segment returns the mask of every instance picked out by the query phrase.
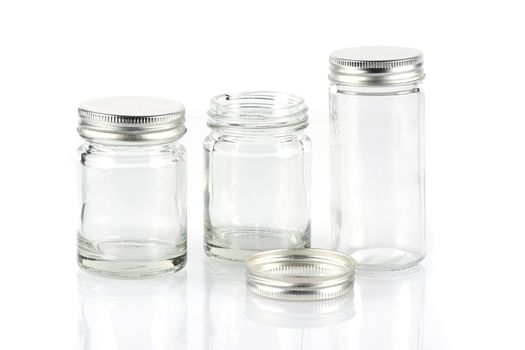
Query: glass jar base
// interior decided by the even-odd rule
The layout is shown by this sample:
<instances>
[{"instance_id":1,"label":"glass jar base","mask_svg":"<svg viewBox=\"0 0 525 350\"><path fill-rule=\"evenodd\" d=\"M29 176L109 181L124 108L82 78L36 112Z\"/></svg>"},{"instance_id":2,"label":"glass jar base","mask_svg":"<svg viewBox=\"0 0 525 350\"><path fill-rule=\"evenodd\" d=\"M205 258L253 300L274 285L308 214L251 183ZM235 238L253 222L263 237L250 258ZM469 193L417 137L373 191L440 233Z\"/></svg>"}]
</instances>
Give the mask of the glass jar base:
<instances>
[{"instance_id":1,"label":"glass jar base","mask_svg":"<svg viewBox=\"0 0 525 350\"><path fill-rule=\"evenodd\" d=\"M204 248L206 255L212 258L236 262L243 262L250 256L257 253L259 253L263 250L246 250L218 247L207 244L205 244ZM293 248L309 248L309 245L310 244L298 247ZM278 248L272 248L275 249L280 249Z\"/></svg>"},{"instance_id":2,"label":"glass jar base","mask_svg":"<svg viewBox=\"0 0 525 350\"><path fill-rule=\"evenodd\" d=\"M244 250L227 248L212 246L214 245L205 244L204 249L207 256L218 259L236 262L243 262L246 258L258 251Z\"/></svg>"},{"instance_id":3,"label":"glass jar base","mask_svg":"<svg viewBox=\"0 0 525 350\"><path fill-rule=\"evenodd\" d=\"M86 241L82 241L78 249L78 263L81 269L93 274L116 278L148 278L163 274L175 272L183 268L186 263L186 250L182 249L174 250L172 245L159 242L143 241L107 241L86 245Z\"/></svg>"},{"instance_id":4,"label":"glass jar base","mask_svg":"<svg viewBox=\"0 0 525 350\"><path fill-rule=\"evenodd\" d=\"M306 248L310 247L310 231L280 231L245 228L247 229L225 230L219 230L215 231L208 229L205 239L204 249L206 254L211 257L231 261L241 262L251 255L263 251L276 249L295 248Z\"/></svg>"},{"instance_id":5,"label":"glass jar base","mask_svg":"<svg viewBox=\"0 0 525 350\"><path fill-rule=\"evenodd\" d=\"M354 250L351 254L357 264L357 269L363 271L392 271L408 269L417 265L424 258L424 254L417 254L413 252L396 248L365 248Z\"/></svg>"},{"instance_id":6,"label":"glass jar base","mask_svg":"<svg viewBox=\"0 0 525 350\"><path fill-rule=\"evenodd\" d=\"M157 261L123 261L101 260L95 260L78 255L78 260L80 268L90 273L102 276L116 278L121 278L125 279L130 278L149 278L178 271L184 267L186 263L186 256L182 256L177 258Z\"/></svg>"}]
</instances>

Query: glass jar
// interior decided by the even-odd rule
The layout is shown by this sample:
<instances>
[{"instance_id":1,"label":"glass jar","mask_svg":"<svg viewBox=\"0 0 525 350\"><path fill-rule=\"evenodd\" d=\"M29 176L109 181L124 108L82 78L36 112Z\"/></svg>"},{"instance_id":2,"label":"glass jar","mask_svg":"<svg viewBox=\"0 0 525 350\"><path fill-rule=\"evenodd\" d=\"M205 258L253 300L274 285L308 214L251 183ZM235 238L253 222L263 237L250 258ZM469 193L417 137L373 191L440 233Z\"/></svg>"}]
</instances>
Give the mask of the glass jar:
<instances>
[{"instance_id":1,"label":"glass jar","mask_svg":"<svg viewBox=\"0 0 525 350\"><path fill-rule=\"evenodd\" d=\"M212 98L208 123L211 133L204 141L206 182L205 187L205 250L207 255L240 262L252 253L271 249L309 247L310 241L311 141L304 131L308 124L307 107L303 99L289 94L270 92L244 92L231 95L222 95Z\"/></svg>"},{"instance_id":2,"label":"glass jar","mask_svg":"<svg viewBox=\"0 0 525 350\"><path fill-rule=\"evenodd\" d=\"M330 143L331 183L331 228L332 248L352 255L361 270L397 270L414 266L425 257L424 157L424 97L422 89L423 69L423 57L421 52L412 49L393 47L361 47L335 51L330 57Z\"/></svg>"},{"instance_id":3,"label":"glass jar","mask_svg":"<svg viewBox=\"0 0 525 350\"><path fill-rule=\"evenodd\" d=\"M184 123L184 108L180 103L159 98L141 97L112 97L87 101L79 107L80 121L78 131L85 142L80 148L81 206L78 236L78 259L80 267L90 272L117 277L145 277L180 270L186 263L186 178L185 149L178 141L186 131Z\"/></svg>"}]
</instances>

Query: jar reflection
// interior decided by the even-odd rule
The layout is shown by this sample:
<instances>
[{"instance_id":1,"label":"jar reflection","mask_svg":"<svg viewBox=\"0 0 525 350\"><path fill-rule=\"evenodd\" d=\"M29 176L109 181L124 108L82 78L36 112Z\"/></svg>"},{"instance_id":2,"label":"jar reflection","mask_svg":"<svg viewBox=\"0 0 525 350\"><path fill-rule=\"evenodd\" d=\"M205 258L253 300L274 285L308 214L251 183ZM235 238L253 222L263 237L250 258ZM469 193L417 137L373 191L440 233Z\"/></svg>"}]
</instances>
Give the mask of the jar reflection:
<instances>
[{"instance_id":1,"label":"jar reflection","mask_svg":"<svg viewBox=\"0 0 525 350\"><path fill-rule=\"evenodd\" d=\"M423 267L419 266L414 269L386 274L357 274L354 286L356 311L355 326L348 335L352 340L352 349L369 350L377 349L386 350L411 350L422 349L423 323L423 317L425 293L425 272Z\"/></svg>"},{"instance_id":2,"label":"jar reflection","mask_svg":"<svg viewBox=\"0 0 525 350\"><path fill-rule=\"evenodd\" d=\"M206 349L214 350L277 349L347 349L350 344L350 340L347 335L352 325L352 320L354 313L352 296L319 302L295 302L267 299L248 292L245 287L244 268L227 263L206 261L206 304L207 316L205 324Z\"/></svg>"},{"instance_id":3,"label":"jar reflection","mask_svg":"<svg viewBox=\"0 0 525 350\"><path fill-rule=\"evenodd\" d=\"M80 325L79 332L80 350L107 350L111 349L126 350L136 350L186 349L186 272L177 275L145 280L125 280L109 279L91 275L81 272L78 277L80 300Z\"/></svg>"}]
</instances>

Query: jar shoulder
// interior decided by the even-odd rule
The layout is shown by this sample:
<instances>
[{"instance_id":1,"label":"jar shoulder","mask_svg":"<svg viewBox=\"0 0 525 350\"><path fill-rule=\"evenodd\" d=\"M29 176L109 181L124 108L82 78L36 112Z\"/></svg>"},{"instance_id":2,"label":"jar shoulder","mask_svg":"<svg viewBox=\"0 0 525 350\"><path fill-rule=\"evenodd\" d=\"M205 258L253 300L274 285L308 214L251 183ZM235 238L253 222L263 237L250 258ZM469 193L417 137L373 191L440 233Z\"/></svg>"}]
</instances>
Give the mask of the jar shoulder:
<instances>
[{"instance_id":1,"label":"jar shoulder","mask_svg":"<svg viewBox=\"0 0 525 350\"><path fill-rule=\"evenodd\" d=\"M161 165L176 162L184 162L186 159L186 149L182 144L176 143L154 147L149 146L145 147L136 146L132 147L115 147L95 145L88 143L84 143L78 147L78 153L81 164L85 165L102 166L137 165Z\"/></svg>"},{"instance_id":2,"label":"jar shoulder","mask_svg":"<svg viewBox=\"0 0 525 350\"><path fill-rule=\"evenodd\" d=\"M284 151L296 153L305 153L311 151L311 140L309 136L303 134L301 137L279 140L269 140L261 141L245 140L243 141L239 140L233 141L220 138L215 138L209 134L204 140L203 145L205 151L212 153L232 153L255 153L259 154L264 153L280 153Z\"/></svg>"},{"instance_id":3,"label":"jar shoulder","mask_svg":"<svg viewBox=\"0 0 525 350\"><path fill-rule=\"evenodd\" d=\"M411 94L423 97L424 96L423 89L423 82L420 81L408 84L398 85L358 86L339 84L331 82L329 85L329 94L331 98L338 95L347 95L375 97L400 96L403 95Z\"/></svg>"}]
</instances>

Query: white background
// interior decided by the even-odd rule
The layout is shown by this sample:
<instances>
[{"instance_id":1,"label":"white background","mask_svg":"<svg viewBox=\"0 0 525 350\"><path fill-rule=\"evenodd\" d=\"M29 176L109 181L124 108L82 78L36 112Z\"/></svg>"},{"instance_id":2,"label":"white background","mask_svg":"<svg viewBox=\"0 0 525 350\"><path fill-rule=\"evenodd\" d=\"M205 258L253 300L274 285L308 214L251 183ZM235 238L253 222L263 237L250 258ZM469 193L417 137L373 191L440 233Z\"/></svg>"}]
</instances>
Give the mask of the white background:
<instances>
[{"instance_id":1,"label":"white background","mask_svg":"<svg viewBox=\"0 0 525 350\"><path fill-rule=\"evenodd\" d=\"M524 44L525 25L520 1L268 1L1 1L0 6L0 349L75 349L82 341L85 349L152 349L179 348L196 349L239 349L246 332L234 328L243 320L214 320L204 282L206 265L202 252L202 158L201 143L207 132L205 124L209 98L220 93L256 89L287 91L304 97L310 108L311 125L308 132L313 139L314 157L312 225L315 246L326 246L328 231L327 122L327 81L329 52L343 47L382 44L414 47L424 51L426 68L428 255L424 263L424 306L417 319L403 328L413 304L394 305L398 318L385 320L380 309L371 321L363 318L365 295L354 295L355 315L347 327L353 330L336 335L358 350L374 350L373 339L383 337L382 331L391 330L392 341L380 349L524 349L525 295L523 250L525 229L525 199ZM120 337L141 332L124 326L126 318L133 319L133 303L127 308L119 304L129 290L145 288L136 284L113 287L110 281L92 281L106 303L89 307L79 294L84 277L76 268L76 148L80 141L76 133L76 107L85 99L116 95L151 95L176 99L186 106L188 132L182 141L189 153L188 213L189 237L189 263L181 277L187 292L180 302L170 299L172 313L163 313L162 294L156 309L140 310L141 300L136 301L138 318L147 313L157 320L187 314L172 325L187 338L160 340L161 328L142 329L145 344L150 339L155 345L128 344ZM293 336L272 338L263 326L245 338L269 349L303 349ZM99 324L112 340L105 344L85 343L86 325L94 337ZM220 344L221 327L229 327L231 344ZM376 322L378 334L359 334L359 329L374 329L362 322ZM80 307L109 311L87 316L79 313ZM405 337L417 337L416 345L407 345ZM211 308L228 299L227 292ZM117 330L115 325L121 317L124 325ZM130 317L117 313L126 309Z\"/></svg>"}]
</instances>

